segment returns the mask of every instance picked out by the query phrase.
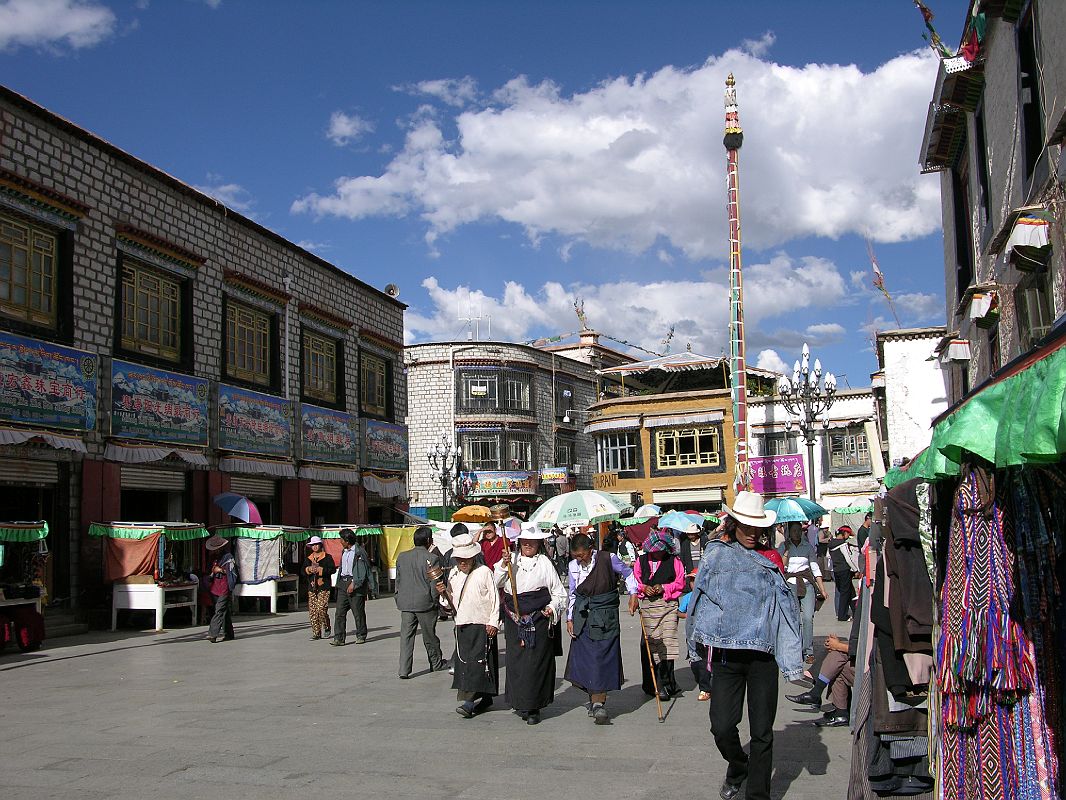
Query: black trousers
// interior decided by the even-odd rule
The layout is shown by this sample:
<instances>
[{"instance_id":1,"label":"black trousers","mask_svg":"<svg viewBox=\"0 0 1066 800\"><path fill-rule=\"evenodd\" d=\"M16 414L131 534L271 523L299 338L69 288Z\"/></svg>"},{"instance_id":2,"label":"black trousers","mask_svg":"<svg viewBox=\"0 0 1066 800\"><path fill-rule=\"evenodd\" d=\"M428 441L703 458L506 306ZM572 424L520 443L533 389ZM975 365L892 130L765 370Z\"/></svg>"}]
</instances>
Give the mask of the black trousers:
<instances>
[{"instance_id":1,"label":"black trousers","mask_svg":"<svg viewBox=\"0 0 1066 800\"><path fill-rule=\"evenodd\" d=\"M772 655L750 650L715 650L713 656L711 698L709 712L711 729L717 748L728 763L727 780L735 784L747 777L746 798L750 800L769 800L773 751L773 730L778 698L778 667ZM749 753L745 753L741 745L738 726L742 718L745 695L747 699L748 720L751 737Z\"/></svg>"},{"instance_id":2,"label":"black trousers","mask_svg":"<svg viewBox=\"0 0 1066 800\"><path fill-rule=\"evenodd\" d=\"M850 571L842 572L834 571L834 580L835 604L838 620L842 621L847 620L851 612L851 603L855 596L854 587L852 580L852 574Z\"/></svg>"},{"instance_id":3,"label":"black trousers","mask_svg":"<svg viewBox=\"0 0 1066 800\"><path fill-rule=\"evenodd\" d=\"M214 597L214 605L213 614L209 626L209 636L213 638L223 638L228 641L235 638L232 620L232 610L233 598L231 594L227 594Z\"/></svg>"},{"instance_id":4,"label":"black trousers","mask_svg":"<svg viewBox=\"0 0 1066 800\"><path fill-rule=\"evenodd\" d=\"M367 638L368 630L365 609L366 597L365 590L360 588L349 594L347 590L348 586L351 582L351 578L339 577L337 587L337 599L334 624L334 638L340 642L344 642L346 634L347 615L350 608L354 616L356 637L362 639Z\"/></svg>"},{"instance_id":5,"label":"black trousers","mask_svg":"<svg viewBox=\"0 0 1066 800\"><path fill-rule=\"evenodd\" d=\"M697 661L690 662L690 666L694 677L700 691L711 692L711 673L707 665L707 646L696 643L696 651L699 657Z\"/></svg>"}]
</instances>

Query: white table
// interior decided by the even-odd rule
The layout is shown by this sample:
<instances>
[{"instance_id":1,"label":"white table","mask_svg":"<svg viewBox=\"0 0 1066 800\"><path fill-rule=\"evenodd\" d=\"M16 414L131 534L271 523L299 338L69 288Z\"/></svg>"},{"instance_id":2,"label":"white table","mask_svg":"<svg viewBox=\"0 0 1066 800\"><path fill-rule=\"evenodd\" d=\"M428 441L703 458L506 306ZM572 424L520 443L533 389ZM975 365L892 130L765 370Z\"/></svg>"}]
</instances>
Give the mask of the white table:
<instances>
[{"instance_id":1,"label":"white table","mask_svg":"<svg viewBox=\"0 0 1066 800\"><path fill-rule=\"evenodd\" d=\"M274 579L255 584L248 584L238 583L234 590L234 597L270 598L270 614L277 614L278 597L293 597L295 610L299 610L299 574L291 574ZM235 604L234 610L235 614L237 609Z\"/></svg>"},{"instance_id":2,"label":"white table","mask_svg":"<svg viewBox=\"0 0 1066 800\"><path fill-rule=\"evenodd\" d=\"M197 592L198 588L196 584L186 584L170 586L161 586L155 583L131 584L115 583L112 588L113 594L111 631L117 630L117 615L119 610L154 610L155 614L157 631L163 631L163 617L165 610L173 608L189 608L193 610L193 621L196 621Z\"/></svg>"},{"instance_id":3,"label":"white table","mask_svg":"<svg viewBox=\"0 0 1066 800\"><path fill-rule=\"evenodd\" d=\"M36 598L32 599L8 599L0 600L0 608L19 606L30 605L34 606L38 614L42 613L42 605L40 595Z\"/></svg>"}]
</instances>

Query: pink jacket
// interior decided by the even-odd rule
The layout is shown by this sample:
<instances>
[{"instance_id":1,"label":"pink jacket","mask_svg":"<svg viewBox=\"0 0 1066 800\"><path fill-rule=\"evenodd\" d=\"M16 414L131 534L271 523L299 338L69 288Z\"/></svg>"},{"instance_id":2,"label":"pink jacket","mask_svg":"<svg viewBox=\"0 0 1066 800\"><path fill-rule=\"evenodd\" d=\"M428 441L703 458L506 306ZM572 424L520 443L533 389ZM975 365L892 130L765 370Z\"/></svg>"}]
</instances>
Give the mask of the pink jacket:
<instances>
[{"instance_id":1,"label":"pink jacket","mask_svg":"<svg viewBox=\"0 0 1066 800\"><path fill-rule=\"evenodd\" d=\"M667 601L676 600L684 593L685 581L685 569L684 565L679 558L673 556L674 564L675 578L671 583L663 585L663 593L662 598ZM641 567L641 557L634 562L633 571L638 583L638 587L642 596L645 584L642 578Z\"/></svg>"}]
</instances>

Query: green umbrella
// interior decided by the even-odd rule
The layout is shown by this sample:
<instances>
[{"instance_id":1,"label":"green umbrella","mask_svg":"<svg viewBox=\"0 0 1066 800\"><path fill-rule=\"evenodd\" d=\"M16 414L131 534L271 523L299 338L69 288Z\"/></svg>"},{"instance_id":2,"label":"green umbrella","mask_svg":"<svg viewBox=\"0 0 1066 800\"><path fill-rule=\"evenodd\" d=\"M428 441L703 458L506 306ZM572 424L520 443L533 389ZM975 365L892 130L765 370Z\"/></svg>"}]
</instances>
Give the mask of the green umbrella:
<instances>
[{"instance_id":1,"label":"green umbrella","mask_svg":"<svg viewBox=\"0 0 1066 800\"><path fill-rule=\"evenodd\" d=\"M554 526L581 525L591 525L618 519L633 507L621 503L608 494L593 490L579 490L555 496L544 503L530 516L529 521L536 524L543 529L549 529Z\"/></svg>"},{"instance_id":2,"label":"green umbrella","mask_svg":"<svg viewBox=\"0 0 1066 800\"><path fill-rule=\"evenodd\" d=\"M824 516L828 515L828 511L817 503L808 499L799 497L777 498L766 501L765 508L777 512L777 522L781 523L809 521Z\"/></svg>"}]
</instances>

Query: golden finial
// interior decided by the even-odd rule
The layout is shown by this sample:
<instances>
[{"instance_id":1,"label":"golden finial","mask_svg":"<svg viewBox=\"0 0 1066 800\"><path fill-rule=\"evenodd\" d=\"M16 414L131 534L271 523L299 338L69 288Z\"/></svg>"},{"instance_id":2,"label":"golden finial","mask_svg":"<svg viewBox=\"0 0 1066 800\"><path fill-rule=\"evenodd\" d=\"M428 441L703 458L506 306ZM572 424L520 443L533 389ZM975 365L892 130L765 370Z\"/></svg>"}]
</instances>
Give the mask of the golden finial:
<instances>
[{"instance_id":1,"label":"golden finial","mask_svg":"<svg viewBox=\"0 0 1066 800\"><path fill-rule=\"evenodd\" d=\"M726 80L726 86L731 87L735 86L735 80L733 74L730 72Z\"/></svg>"}]
</instances>

